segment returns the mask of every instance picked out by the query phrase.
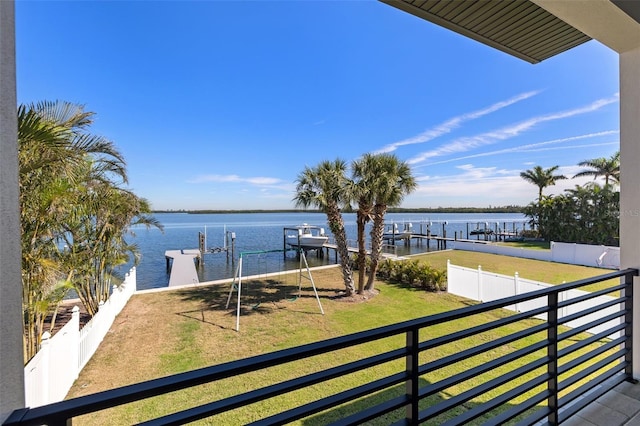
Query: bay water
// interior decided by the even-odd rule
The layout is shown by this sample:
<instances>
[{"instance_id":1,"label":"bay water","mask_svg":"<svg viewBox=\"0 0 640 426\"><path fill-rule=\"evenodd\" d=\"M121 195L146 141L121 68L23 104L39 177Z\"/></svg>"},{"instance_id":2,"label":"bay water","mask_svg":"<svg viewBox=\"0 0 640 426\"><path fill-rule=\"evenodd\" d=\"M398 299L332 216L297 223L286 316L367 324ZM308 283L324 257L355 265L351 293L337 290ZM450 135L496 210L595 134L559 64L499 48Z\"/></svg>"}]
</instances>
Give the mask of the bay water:
<instances>
[{"instance_id":1,"label":"bay water","mask_svg":"<svg viewBox=\"0 0 640 426\"><path fill-rule=\"evenodd\" d=\"M294 227L303 223L323 227L332 240L325 213L296 212L292 213L262 212L257 213L226 213L204 214L174 213L157 213L153 215L164 227L164 232L156 228L134 227L135 236L130 239L138 246L141 258L137 268L137 289L167 287L170 275L165 258L165 251L172 250L197 249L199 245L199 233L206 235L206 249L225 247L225 236L227 232L236 234L233 255L229 244L228 252L204 253L202 264L197 269L200 282L232 278L238 271L238 257L243 253L242 276L264 274L299 268L299 262L294 251L283 252L285 227ZM526 226L526 218L520 213L387 213L384 220L387 224L396 223L401 231L404 224L412 223L412 231L426 233L427 223L432 234L441 236L445 230L447 237L467 238L469 230L486 227L492 230L520 231ZM395 248L397 255L409 255L437 249L435 240L428 246L414 240L409 244L396 240ZM356 247L356 213L344 213L343 217L350 246ZM310 267L336 262L335 251L331 250L329 256L319 257L311 251L306 257ZM255 251L271 251L267 253L247 254ZM367 237L371 229L369 224L366 230ZM473 239L484 237L469 236Z\"/></svg>"}]
</instances>

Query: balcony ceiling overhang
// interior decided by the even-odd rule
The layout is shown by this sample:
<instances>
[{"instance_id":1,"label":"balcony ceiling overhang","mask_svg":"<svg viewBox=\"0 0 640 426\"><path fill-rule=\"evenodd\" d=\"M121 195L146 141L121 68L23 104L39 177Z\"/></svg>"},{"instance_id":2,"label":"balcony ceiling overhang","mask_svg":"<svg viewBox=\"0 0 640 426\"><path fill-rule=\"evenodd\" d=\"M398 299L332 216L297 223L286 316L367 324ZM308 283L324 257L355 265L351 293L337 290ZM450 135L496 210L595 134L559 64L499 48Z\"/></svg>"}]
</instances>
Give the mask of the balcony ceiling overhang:
<instances>
[{"instance_id":1,"label":"balcony ceiling overhang","mask_svg":"<svg viewBox=\"0 0 640 426\"><path fill-rule=\"evenodd\" d=\"M621 0L425 0L381 0L382 2L520 58L531 63L537 63L595 38L618 52L634 48L640 44L640 26L636 20L640 17L639 2Z\"/></svg>"}]
</instances>

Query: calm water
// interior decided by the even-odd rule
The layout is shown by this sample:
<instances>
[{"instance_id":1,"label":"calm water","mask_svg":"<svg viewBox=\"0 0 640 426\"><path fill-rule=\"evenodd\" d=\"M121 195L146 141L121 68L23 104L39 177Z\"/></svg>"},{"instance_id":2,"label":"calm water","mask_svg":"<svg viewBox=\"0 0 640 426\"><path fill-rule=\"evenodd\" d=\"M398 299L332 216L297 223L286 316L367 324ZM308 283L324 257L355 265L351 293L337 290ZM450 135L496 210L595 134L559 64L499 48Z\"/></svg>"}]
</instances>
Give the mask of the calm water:
<instances>
[{"instance_id":1,"label":"calm water","mask_svg":"<svg viewBox=\"0 0 640 426\"><path fill-rule=\"evenodd\" d=\"M154 215L164 226L164 233L157 229L135 228L135 242L139 247L142 257L137 269L138 289L166 287L169 281L169 274L166 269L165 250L198 249L198 232L206 234L207 248L224 247L225 231L235 232L235 257L223 253L209 253L204 255L204 264L198 271L201 282L234 277L240 252L263 250L283 250L284 227L291 227L304 223L324 227L329 235L325 214L316 213L249 213L203 214L163 213ZM475 229L478 222L482 228L486 222L491 229L495 229L497 222L500 229L506 225L506 230L522 229L524 216L520 214L461 214L388 213L385 221L398 223L401 230L403 223L412 223L414 232L425 231L430 221L432 234L442 235L443 225L448 237L453 237L456 232L460 238L466 238L467 229ZM298 262L291 251L285 258L284 253L272 253L243 256L243 276L298 268ZM429 249L425 244L418 245L414 240L408 247L402 242L397 243L398 254L413 254L436 249L434 241ZM344 215L348 238L355 243L356 235L355 213ZM320 260L313 252L308 255L308 263L312 266L336 262L332 250L330 256Z\"/></svg>"}]
</instances>

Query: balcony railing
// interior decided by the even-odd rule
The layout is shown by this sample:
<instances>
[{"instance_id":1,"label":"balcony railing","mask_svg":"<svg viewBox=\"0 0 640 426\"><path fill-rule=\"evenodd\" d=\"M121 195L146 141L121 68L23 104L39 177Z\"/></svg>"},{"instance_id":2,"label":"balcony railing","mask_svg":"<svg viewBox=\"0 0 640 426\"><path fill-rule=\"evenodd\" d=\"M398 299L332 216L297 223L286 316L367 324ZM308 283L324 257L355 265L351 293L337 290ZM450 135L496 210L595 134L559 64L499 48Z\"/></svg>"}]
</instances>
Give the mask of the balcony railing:
<instances>
[{"instance_id":1,"label":"balcony railing","mask_svg":"<svg viewBox=\"0 0 640 426\"><path fill-rule=\"evenodd\" d=\"M3 425L66 425L68 420L81 415L209 383L210 402L149 420L146 424L179 424L221 415L252 404L267 403L272 410L254 422L260 425L281 424L304 419L310 424L338 423L346 425L372 421L381 424L417 424L431 420L433 424L463 425L476 420L493 425L506 422L559 424L623 381L632 381L632 278L639 272L633 268L521 295L470 306L392 325L135 384L36 408L16 410ZM317 371L304 371L292 378L215 400L211 391L225 379L242 380L243 375L285 365L295 368L296 362L318 356ZM301 390L311 400L282 407L272 398ZM569 298L570 291L596 283L605 288ZM344 388L334 382L353 374L360 374L358 384ZM502 307L519 305L521 312L509 312ZM344 361L343 351L352 351L353 360ZM587 318L580 326L570 328L579 318ZM386 365L384 376L375 368ZM576 306L589 306L576 312ZM396 368L390 375L388 366Z\"/></svg>"}]
</instances>

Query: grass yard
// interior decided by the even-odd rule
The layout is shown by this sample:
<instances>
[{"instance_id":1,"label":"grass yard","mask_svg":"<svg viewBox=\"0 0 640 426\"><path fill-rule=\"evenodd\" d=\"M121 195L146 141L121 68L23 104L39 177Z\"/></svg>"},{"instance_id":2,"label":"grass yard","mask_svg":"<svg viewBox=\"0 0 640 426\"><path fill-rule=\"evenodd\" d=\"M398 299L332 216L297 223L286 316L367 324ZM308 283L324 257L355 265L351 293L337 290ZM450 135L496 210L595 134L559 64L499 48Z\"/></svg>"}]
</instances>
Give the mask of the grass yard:
<instances>
[{"instance_id":1,"label":"grass yard","mask_svg":"<svg viewBox=\"0 0 640 426\"><path fill-rule=\"evenodd\" d=\"M448 259L452 264L475 269L480 265L483 270L505 275L512 276L517 272L520 277L550 284L559 284L591 277L611 272L611 270L588 267L577 265L563 264L506 256L458 250L432 252L412 257L429 263L439 269L446 269ZM611 284L595 284L584 288L584 290L593 291Z\"/></svg>"},{"instance_id":2,"label":"grass yard","mask_svg":"<svg viewBox=\"0 0 640 426\"><path fill-rule=\"evenodd\" d=\"M321 315L315 298L309 288L298 299L293 299L297 289L295 276L284 274L275 279L243 283L243 306L239 332L235 332L235 295L229 311L225 309L229 284L134 295L119 316L97 352L81 373L68 397L75 397L129 384L217 364L463 307L475 303L444 293L430 293L393 284L378 283L379 294L367 300L350 302L335 297L342 287L341 271L336 267L312 272L326 315ZM209 385L205 385L99 412L73 420L79 424L130 424L213 401L316 371L334 365L338 365L403 345L405 339L396 337L323 356L298 361L291 365L267 369ZM419 256L443 269L448 258L457 265L475 267L480 263L485 270L507 274L517 271L524 277L555 283L603 274L603 270L474 253L452 251ZM199 423L222 425L245 424L275 413L286 407L295 407L353 386L392 374L403 367L403 361L398 361L299 391L268 402L248 406ZM392 390L374 394L299 422L303 425L321 425L334 421L374 403L404 393L404 386ZM437 370L427 376L434 383L454 371L464 371L541 339L538 334L479 356L464 360L445 371ZM520 326L512 325L422 354L420 362L427 362L512 332ZM425 405L462 393L472 384L482 383L491 378L484 374L454 386L428 399ZM445 323L430 331L429 338L449 334L469 324ZM485 323L509 314L505 310L476 316L477 323ZM391 413L373 424L388 425L401 417L403 413ZM474 406L474 400L455 408L462 412ZM541 375L542 369L531 371L528 376ZM530 355L521 359L522 364L534 358Z\"/></svg>"}]
</instances>

